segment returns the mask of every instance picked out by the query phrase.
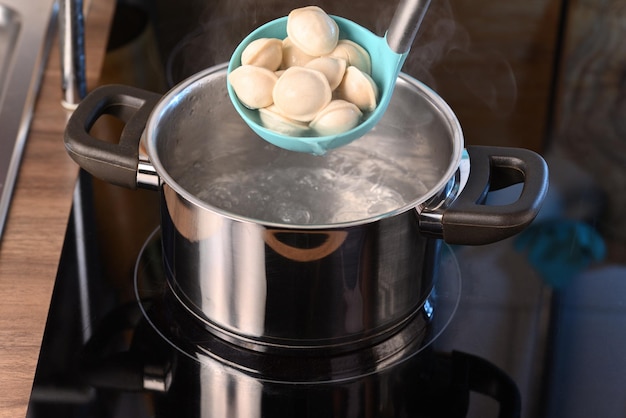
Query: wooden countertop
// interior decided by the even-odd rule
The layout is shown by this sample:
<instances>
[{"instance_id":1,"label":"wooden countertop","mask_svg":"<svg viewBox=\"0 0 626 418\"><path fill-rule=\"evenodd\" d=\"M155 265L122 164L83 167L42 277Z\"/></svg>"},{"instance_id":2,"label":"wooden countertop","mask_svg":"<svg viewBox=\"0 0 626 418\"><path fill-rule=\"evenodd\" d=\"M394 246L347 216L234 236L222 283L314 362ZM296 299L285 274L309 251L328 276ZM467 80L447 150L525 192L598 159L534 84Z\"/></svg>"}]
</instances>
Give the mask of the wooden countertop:
<instances>
[{"instance_id":1,"label":"wooden countertop","mask_svg":"<svg viewBox=\"0 0 626 418\"><path fill-rule=\"evenodd\" d=\"M25 417L59 260L71 207L73 190L79 168L66 154L63 142L63 133L69 112L62 108L58 42L55 41L47 63L38 100L3 238L0 244L0 358L0 417ZM92 0L86 19L86 52L88 85L92 88L98 81L107 42L109 29L116 3L108 0Z\"/></svg>"}]
</instances>

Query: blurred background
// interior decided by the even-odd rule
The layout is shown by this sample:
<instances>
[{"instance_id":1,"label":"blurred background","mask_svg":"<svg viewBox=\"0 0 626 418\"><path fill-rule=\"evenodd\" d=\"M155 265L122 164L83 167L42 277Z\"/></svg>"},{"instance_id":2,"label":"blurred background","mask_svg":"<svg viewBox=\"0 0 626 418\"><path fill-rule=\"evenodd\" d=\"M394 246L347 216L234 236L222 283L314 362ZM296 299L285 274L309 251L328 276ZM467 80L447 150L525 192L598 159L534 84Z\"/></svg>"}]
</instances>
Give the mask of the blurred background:
<instances>
[{"instance_id":1,"label":"blurred background","mask_svg":"<svg viewBox=\"0 0 626 418\"><path fill-rule=\"evenodd\" d=\"M536 0L517 2L458 0L453 2L433 0L403 70L426 83L445 99L460 119L467 144L511 146L528 148L541 153L548 159L552 170L551 183L558 210L593 224L608 243L607 259L619 261L626 259L626 222L622 213L626 203L626 35L626 3L616 0ZM305 1L203 0L119 0L109 45L109 53L101 83L119 82L164 92L180 81L204 68L227 61L238 42L254 28L295 8L311 4ZM381 35L385 34L397 1L354 0L349 2L323 0L315 3L330 13L352 19Z\"/></svg>"}]
</instances>

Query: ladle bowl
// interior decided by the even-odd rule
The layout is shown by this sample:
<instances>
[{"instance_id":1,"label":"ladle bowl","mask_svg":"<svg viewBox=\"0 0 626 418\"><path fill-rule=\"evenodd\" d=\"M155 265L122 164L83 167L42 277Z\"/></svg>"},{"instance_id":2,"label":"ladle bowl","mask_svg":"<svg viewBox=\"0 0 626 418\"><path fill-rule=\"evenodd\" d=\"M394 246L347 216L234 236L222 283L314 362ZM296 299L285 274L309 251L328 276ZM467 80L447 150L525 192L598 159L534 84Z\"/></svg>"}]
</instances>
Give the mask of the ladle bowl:
<instances>
[{"instance_id":1,"label":"ladle bowl","mask_svg":"<svg viewBox=\"0 0 626 418\"><path fill-rule=\"evenodd\" d=\"M372 66L372 71L371 75L379 90L378 102L375 110L365 114L359 125L348 131L333 135L321 136L302 136L298 137L285 135L265 127L261 123L258 110L253 110L243 105L237 97L232 86L228 83L228 93L237 111L248 125L260 136L267 141L279 147L293 151L309 153L317 155L323 154L328 150L345 145L362 136L374 127L384 113L392 95L396 80L408 53L398 54L389 48L386 38L378 36L367 29L347 19L336 16L332 16L339 28L339 39L349 39L363 47L370 55ZM241 56L243 51L252 41L262 38L277 38L282 40L287 37L287 17L283 17L264 24L248 35L236 48L229 63L228 74L241 65Z\"/></svg>"}]
</instances>

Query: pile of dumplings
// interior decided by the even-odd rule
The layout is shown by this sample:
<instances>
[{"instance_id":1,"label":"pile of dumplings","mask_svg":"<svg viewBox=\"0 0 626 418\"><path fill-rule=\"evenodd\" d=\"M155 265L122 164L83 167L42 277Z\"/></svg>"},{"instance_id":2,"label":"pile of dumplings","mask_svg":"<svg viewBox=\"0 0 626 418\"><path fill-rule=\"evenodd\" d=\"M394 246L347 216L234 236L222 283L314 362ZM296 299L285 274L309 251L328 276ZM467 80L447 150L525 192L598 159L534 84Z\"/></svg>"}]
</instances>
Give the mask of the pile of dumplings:
<instances>
[{"instance_id":1,"label":"pile of dumplings","mask_svg":"<svg viewBox=\"0 0 626 418\"><path fill-rule=\"evenodd\" d=\"M262 124L267 128L288 136L326 136L348 131L359 124L363 116L377 107L378 89L371 76L371 59L366 50L351 40L339 39L339 29L336 22L323 10L315 5L292 10L287 17L287 36L284 40L273 38L261 38L253 41L242 51L241 64L228 75L228 80L241 103L251 109L258 109Z\"/></svg>"}]
</instances>

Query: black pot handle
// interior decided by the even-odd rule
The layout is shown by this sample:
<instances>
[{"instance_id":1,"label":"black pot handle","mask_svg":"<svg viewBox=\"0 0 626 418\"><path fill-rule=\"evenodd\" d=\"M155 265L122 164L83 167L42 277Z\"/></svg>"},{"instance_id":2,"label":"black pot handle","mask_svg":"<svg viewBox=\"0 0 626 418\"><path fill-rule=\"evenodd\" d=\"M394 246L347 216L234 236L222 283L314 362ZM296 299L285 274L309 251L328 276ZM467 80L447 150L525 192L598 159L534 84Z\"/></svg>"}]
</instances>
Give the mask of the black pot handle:
<instances>
[{"instance_id":1,"label":"black pot handle","mask_svg":"<svg viewBox=\"0 0 626 418\"><path fill-rule=\"evenodd\" d=\"M462 381L469 391L479 393L495 400L499 405L499 409L498 418L519 418L521 414L521 397L517 385L506 373L490 362L483 358L459 351L453 351L451 354L455 378Z\"/></svg>"},{"instance_id":2,"label":"black pot handle","mask_svg":"<svg viewBox=\"0 0 626 418\"><path fill-rule=\"evenodd\" d=\"M548 168L546 162L539 154L526 149L518 148L483 146L471 146L467 148L470 158L470 174L466 185L460 194L443 213L441 222L444 240L450 244L476 245L493 243L515 235L531 223L538 213L548 188ZM505 205L487 205L483 204L489 191L500 189L524 182L522 193L515 202Z\"/></svg>"},{"instance_id":3,"label":"black pot handle","mask_svg":"<svg viewBox=\"0 0 626 418\"><path fill-rule=\"evenodd\" d=\"M133 189L137 188L137 172L139 160L139 143L149 117L153 109L162 96L158 94L144 90L122 85L107 85L95 89L83 99L71 116L67 124L64 137L66 149L71 158L75 161L85 170L94 176L110 183ZM123 121L125 125L117 144L104 141L94 137L89 133L96 121L103 115L110 115L118 118Z\"/></svg>"},{"instance_id":4,"label":"black pot handle","mask_svg":"<svg viewBox=\"0 0 626 418\"><path fill-rule=\"evenodd\" d=\"M490 398L499 405L497 418L520 418L522 405L520 392L515 381L496 365L485 359L465 352L455 350L451 352L434 351L431 356L426 352L416 358L415 366L407 366L407 373L404 379L399 379L399 392L402 396L398 400L406 405L408 412L407 416L456 418L467 417L473 399L471 393L480 394Z\"/></svg>"},{"instance_id":5,"label":"black pot handle","mask_svg":"<svg viewBox=\"0 0 626 418\"><path fill-rule=\"evenodd\" d=\"M148 334L137 339L150 346L150 350L137 349L133 347L135 336L140 332L141 324L145 327L152 327L143 321L144 317L141 309L137 303L133 302L117 307L102 318L91 337L82 348L77 357L78 374L83 383L102 389L110 389L128 391L167 391L170 380L175 356L168 344L163 344L160 335L153 334L149 328ZM128 347L120 347L120 341L124 341L123 335L129 331L133 333L133 340ZM158 339L155 343L147 337ZM150 303L148 300L141 303Z\"/></svg>"}]
</instances>

